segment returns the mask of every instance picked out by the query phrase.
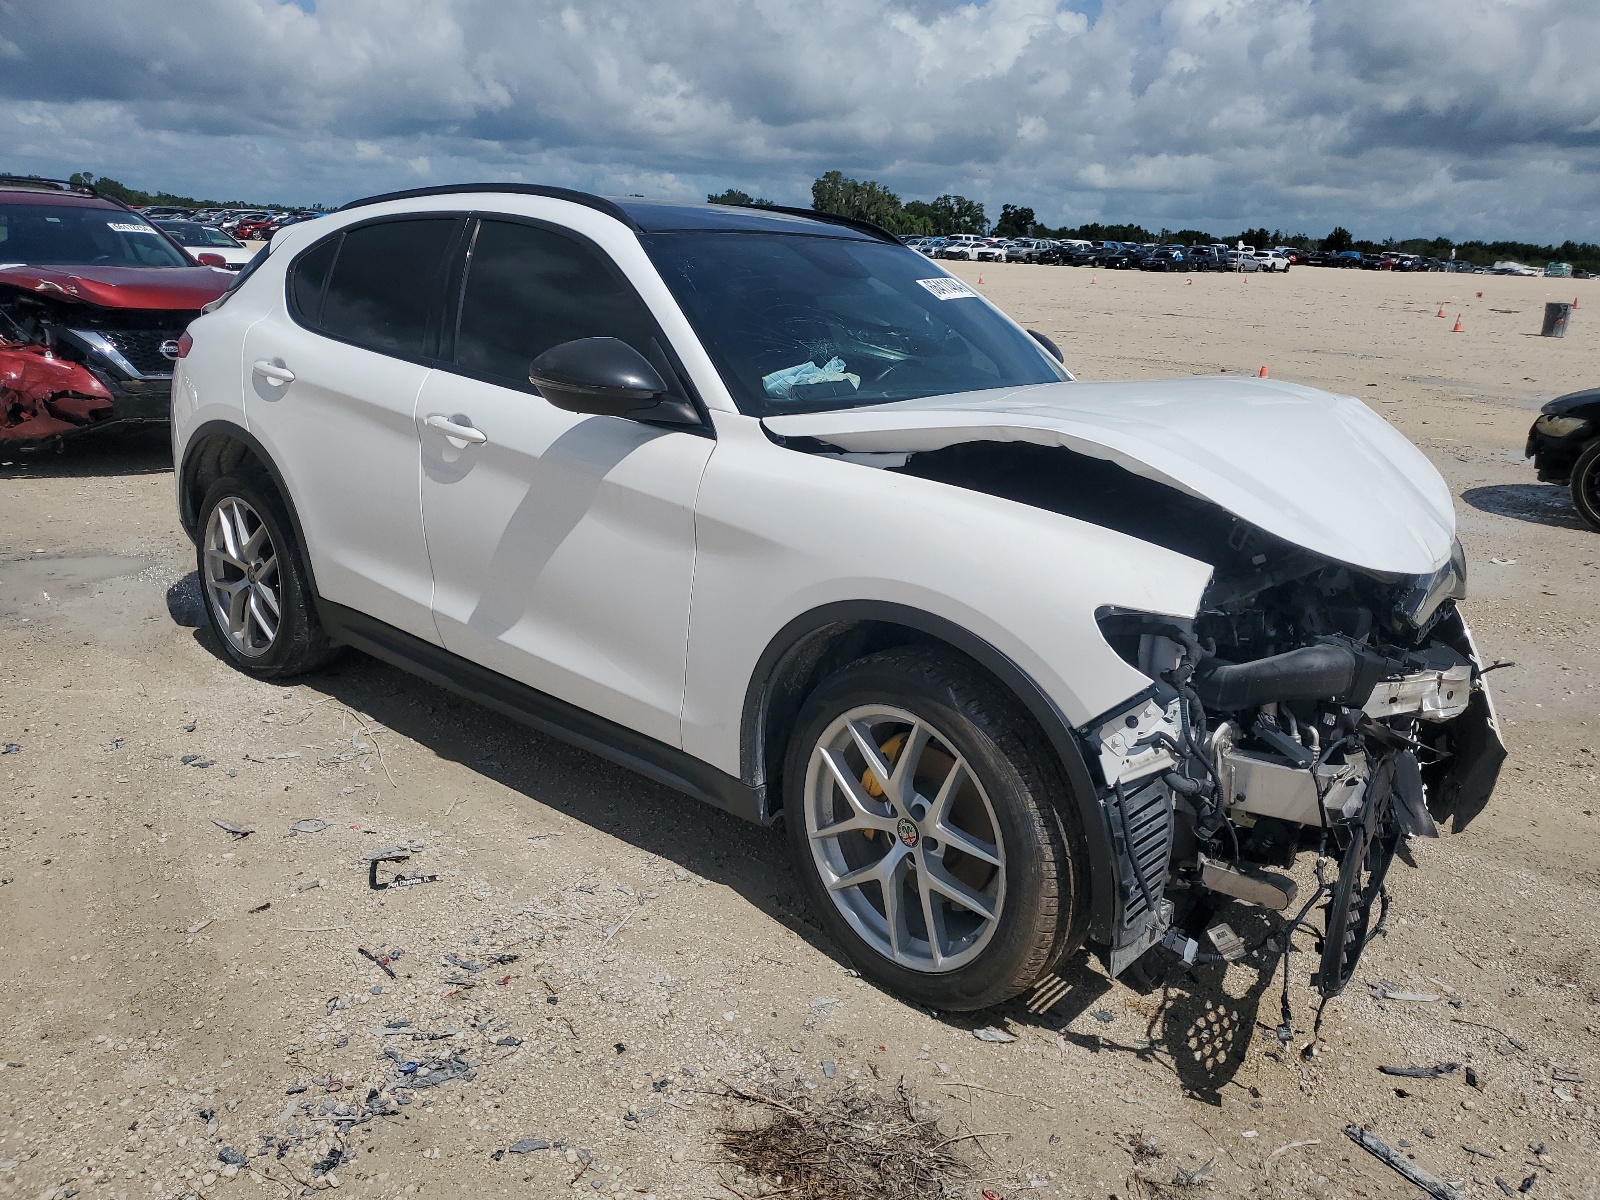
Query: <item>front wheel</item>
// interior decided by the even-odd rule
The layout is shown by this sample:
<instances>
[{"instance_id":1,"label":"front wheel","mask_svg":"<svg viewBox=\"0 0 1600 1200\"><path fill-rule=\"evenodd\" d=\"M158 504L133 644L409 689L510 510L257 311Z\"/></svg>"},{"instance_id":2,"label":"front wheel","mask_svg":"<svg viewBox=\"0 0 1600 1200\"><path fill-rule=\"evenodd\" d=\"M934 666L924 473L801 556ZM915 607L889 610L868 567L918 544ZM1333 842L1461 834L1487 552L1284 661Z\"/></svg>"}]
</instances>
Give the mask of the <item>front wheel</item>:
<instances>
[{"instance_id":1,"label":"front wheel","mask_svg":"<svg viewBox=\"0 0 1600 1200\"><path fill-rule=\"evenodd\" d=\"M1600 440L1596 440L1580 456L1572 471L1570 487L1574 505L1581 518L1594 529L1600 530Z\"/></svg>"},{"instance_id":2,"label":"front wheel","mask_svg":"<svg viewBox=\"0 0 1600 1200\"><path fill-rule=\"evenodd\" d=\"M864 975L889 990L938 1010L972 1010L991 1006L1024 991L1082 942L1086 914L1080 888L1085 875L1083 836L1060 802L1066 788L1049 749L1015 701L971 666L926 649L897 649L866 657L832 675L808 698L799 717L784 769L784 814L793 864L820 921Z\"/></svg>"}]
</instances>

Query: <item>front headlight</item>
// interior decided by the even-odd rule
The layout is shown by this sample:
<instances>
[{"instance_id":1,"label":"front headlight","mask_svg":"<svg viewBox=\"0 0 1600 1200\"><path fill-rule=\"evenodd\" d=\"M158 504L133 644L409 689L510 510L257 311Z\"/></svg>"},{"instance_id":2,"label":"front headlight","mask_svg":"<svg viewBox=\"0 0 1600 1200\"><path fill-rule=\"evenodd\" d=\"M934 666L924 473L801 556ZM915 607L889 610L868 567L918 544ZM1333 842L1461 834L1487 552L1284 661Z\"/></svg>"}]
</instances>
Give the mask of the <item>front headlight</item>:
<instances>
[{"instance_id":1,"label":"front headlight","mask_svg":"<svg viewBox=\"0 0 1600 1200\"><path fill-rule=\"evenodd\" d=\"M1593 422L1583 418L1551 414L1539 416L1535 424L1536 431L1542 435L1554 438L1564 438L1587 435L1593 428Z\"/></svg>"},{"instance_id":2,"label":"front headlight","mask_svg":"<svg viewBox=\"0 0 1600 1200\"><path fill-rule=\"evenodd\" d=\"M1453 543L1450 560L1431 575L1411 577L1398 602L1400 612L1412 626L1419 628L1424 625L1444 601L1463 599L1466 594L1467 565L1464 550L1458 538Z\"/></svg>"}]
</instances>

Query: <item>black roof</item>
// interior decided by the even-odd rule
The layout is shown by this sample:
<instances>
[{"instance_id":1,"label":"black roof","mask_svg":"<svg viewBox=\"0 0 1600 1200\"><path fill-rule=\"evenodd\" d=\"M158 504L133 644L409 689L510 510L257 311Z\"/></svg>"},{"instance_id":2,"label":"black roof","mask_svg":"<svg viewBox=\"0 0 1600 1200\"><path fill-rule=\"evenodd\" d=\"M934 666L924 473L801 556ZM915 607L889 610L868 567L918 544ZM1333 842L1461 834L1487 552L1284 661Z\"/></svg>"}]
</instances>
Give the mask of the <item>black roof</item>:
<instances>
[{"instance_id":1,"label":"black roof","mask_svg":"<svg viewBox=\"0 0 1600 1200\"><path fill-rule=\"evenodd\" d=\"M774 206L747 206L674 202L631 197L607 198L569 189L542 185L494 182L441 185L382 194L355 200L343 206L340 211L391 201L474 192L535 195L570 201L608 214L638 232L701 231L721 230L751 232L801 233L850 239L887 241L899 245L898 238L870 222L808 210Z\"/></svg>"}]
</instances>

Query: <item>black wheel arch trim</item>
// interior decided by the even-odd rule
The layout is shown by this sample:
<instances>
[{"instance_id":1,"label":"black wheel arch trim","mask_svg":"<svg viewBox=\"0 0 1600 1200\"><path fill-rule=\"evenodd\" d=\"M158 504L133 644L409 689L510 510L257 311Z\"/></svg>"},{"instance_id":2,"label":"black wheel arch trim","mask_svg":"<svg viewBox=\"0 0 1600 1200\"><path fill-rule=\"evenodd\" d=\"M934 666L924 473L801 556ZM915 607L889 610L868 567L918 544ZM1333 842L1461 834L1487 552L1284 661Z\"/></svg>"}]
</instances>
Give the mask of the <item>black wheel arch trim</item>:
<instances>
[{"instance_id":1,"label":"black wheel arch trim","mask_svg":"<svg viewBox=\"0 0 1600 1200\"><path fill-rule=\"evenodd\" d=\"M289 518L309 587L313 595L318 595L314 570L294 498L281 471L262 443L241 425L228 420L214 419L198 425L189 435L177 471L179 517L185 532L193 542L199 538L198 522L199 514L191 504L194 476L200 465L199 449L213 436L225 436L244 445L262 465L283 502Z\"/></svg>"},{"instance_id":2,"label":"black wheel arch trim","mask_svg":"<svg viewBox=\"0 0 1600 1200\"><path fill-rule=\"evenodd\" d=\"M791 620L775 635L761 655L747 687L741 718L741 779L745 786L761 790L765 821L776 815L764 810L779 793L771 785L766 758L767 730L775 686L783 677L784 669L814 636L832 627L873 623L903 626L947 645L979 664L1008 689L1035 719L1048 740L1063 771L1087 841L1091 937L1100 942L1111 939L1116 905L1114 886L1116 858L1107 817L1075 731L1052 700L1025 671L989 642L947 619L910 606L884 601L840 601L815 608Z\"/></svg>"}]
</instances>

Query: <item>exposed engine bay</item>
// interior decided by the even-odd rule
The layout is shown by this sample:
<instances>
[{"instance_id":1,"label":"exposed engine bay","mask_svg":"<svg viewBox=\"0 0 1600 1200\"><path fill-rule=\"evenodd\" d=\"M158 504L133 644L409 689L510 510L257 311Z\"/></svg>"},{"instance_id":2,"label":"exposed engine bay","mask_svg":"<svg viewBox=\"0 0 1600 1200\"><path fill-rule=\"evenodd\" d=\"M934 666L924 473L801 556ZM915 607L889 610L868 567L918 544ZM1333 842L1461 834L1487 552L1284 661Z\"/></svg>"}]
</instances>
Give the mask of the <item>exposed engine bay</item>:
<instances>
[{"instance_id":1,"label":"exposed engine bay","mask_svg":"<svg viewBox=\"0 0 1600 1200\"><path fill-rule=\"evenodd\" d=\"M1154 682L1142 696L1078 731L1103 785L1101 800L1117 847L1123 899L1109 959L1116 974L1161 942L1189 961L1239 958L1249 949L1225 924L1200 932L1210 913L1229 898L1290 915L1295 927L1322 907L1319 990L1327 998L1343 990L1386 911L1385 876L1408 836L1437 837L1436 820L1451 819L1458 833L1486 805L1505 757L1481 663L1455 603L1464 593L1465 563L1458 546L1449 563L1428 577L1366 573L1291 544L1214 505L1099 459L1056 448L976 441L910 456L895 469L1077 517L1180 552L1215 568L1199 611L1191 620L1107 609L1097 614L1102 631L1118 654ZM1318 855L1318 889L1306 900L1282 871L1305 849Z\"/></svg>"}]
</instances>

